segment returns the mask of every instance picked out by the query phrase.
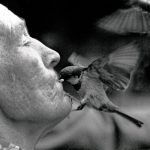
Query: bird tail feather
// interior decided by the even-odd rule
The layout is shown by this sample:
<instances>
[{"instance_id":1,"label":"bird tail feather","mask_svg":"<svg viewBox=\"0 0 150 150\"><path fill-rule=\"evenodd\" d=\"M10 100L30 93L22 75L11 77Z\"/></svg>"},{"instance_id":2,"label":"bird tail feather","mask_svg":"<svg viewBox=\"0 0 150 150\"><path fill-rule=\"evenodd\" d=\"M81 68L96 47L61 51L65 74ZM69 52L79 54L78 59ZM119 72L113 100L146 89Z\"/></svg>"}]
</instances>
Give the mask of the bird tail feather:
<instances>
[{"instance_id":1,"label":"bird tail feather","mask_svg":"<svg viewBox=\"0 0 150 150\"><path fill-rule=\"evenodd\" d=\"M139 127L143 127L142 126L144 123L143 122L136 119L118 110L114 110L114 113L116 113L123 117L132 122Z\"/></svg>"},{"instance_id":2,"label":"bird tail feather","mask_svg":"<svg viewBox=\"0 0 150 150\"><path fill-rule=\"evenodd\" d=\"M142 126L144 123L143 122L138 120L131 116L127 114L122 112L122 111L119 110L118 106L111 102L111 101L107 101L109 102L105 102L104 105L103 103L99 109L101 111L113 113L115 113L123 117L124 118L125 118L133 123L139 127L143 127Z\"/></svg>"}]
</instances>

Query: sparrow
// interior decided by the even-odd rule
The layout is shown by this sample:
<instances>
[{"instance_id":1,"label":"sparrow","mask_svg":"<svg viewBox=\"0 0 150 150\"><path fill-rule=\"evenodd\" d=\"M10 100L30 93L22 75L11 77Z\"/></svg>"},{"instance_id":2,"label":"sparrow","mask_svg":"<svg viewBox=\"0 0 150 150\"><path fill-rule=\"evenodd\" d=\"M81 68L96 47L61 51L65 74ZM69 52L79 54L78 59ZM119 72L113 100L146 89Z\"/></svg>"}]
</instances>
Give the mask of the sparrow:
<instances>
[{"instance_id":1,"label":"sparrow","mask_svg":"<svg viewBox=\"0 0 150 150\"><path fill-rule=\"evenodd\" d=\"M129 43L127 44L122 46L118 48L108 55L104 55L98 58L87 65L85 64L89 61L87 61L80 56L79 56L74 53L73 54L68 60L73 64L72 66L68 66L64 68L60 71L60 78L67 82L71 84L80 96L81 98L80 104L77 108L77 110L79 110L83 109L86 105L95 109L99 111L101 111L119 114L121 116L127 119L132 122L139 127L142 127L143 123L143 122L136 119L128 115L120 110L118 106L111 102L106 93L109 90L125 91L128 87L130 83L131 79L136 68L139 60L140 54L138 47L135 43ZM83 64L82 62L83 59Z\"/></svg>"}]
</instances>

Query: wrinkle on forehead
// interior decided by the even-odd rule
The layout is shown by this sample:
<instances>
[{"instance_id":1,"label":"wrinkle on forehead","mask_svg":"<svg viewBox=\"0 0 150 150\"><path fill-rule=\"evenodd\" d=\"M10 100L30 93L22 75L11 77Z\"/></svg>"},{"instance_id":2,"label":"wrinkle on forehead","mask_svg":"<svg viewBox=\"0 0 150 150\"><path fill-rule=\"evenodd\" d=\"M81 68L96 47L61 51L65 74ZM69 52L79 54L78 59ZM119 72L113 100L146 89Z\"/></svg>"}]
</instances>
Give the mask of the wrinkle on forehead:
<instances>
[{"instance_id":1,"label":"wrinkle on forehead","mask_svg":"<svg viewBox=\"0 0 150 150\"><path fill-rule=\"evenodd\" d=\"M13 13L7 8L4 6L0 4L0 40L5 40L3 39L8 40L8 38L12 40L14 39L15 40L21 36L25 27L25 22Z\"/></svg>"}]
</instances>

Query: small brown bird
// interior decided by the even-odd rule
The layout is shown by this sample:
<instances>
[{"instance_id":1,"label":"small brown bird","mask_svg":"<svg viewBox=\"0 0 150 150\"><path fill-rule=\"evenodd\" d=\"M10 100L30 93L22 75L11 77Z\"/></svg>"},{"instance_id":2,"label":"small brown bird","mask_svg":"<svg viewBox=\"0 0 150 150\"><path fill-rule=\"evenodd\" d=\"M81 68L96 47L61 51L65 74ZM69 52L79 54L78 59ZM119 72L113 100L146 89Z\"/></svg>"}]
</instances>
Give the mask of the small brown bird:
<instances>
[{"instance_id":1,"label":"small brown bird","mask_svg":"<svg viewBox=\"0 0 150 150\"><path fill-rule=\"evenodd\" d=\"M143 122L140 121L126 114L119 110L118 106L117 106L111 102L106 94L106 91L111 89L119 91L120 90L126 90L130 83L130 80L139 60L139 55L138 47L133 43L129 43L116 50L107 56L103 56L103 57L97 59L90 64L86 67L78 64L82 64L81 59L77 59L78 56L74 57L70 59L71 63L75 65L73 66L69 66L62 69L60 73L61 79L63 79L72 85L82 98L81 103L77 109L78 110L79 110L83 109L85 105L90 106L96 109L96 110L114 113L116 113L131 121L139 127L141 127L143 123Z\"/></svg>"}]
</instances>

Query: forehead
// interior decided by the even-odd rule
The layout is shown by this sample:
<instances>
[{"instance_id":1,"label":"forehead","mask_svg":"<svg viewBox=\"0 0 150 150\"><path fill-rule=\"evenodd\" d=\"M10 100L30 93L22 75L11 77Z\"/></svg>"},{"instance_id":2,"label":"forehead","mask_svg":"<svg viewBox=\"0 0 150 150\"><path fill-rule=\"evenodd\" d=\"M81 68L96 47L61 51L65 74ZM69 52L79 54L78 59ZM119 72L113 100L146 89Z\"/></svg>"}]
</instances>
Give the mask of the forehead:
<instances>
[{"instance_id":1,"label":"forehead","mask_svg":"<svg viewBox=\"0 0 150 150\"><path fill-rule=\"evenodd\" d=\"M0 4L0 36L5 36L10 37L10 35L12 39L12 37L16 37L20 35L24 29L25 27L25 21L16 15L4 6Z\"/></svg>"}]
</instances>

